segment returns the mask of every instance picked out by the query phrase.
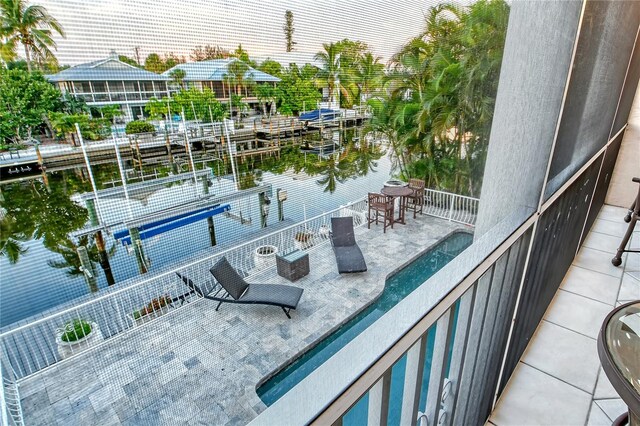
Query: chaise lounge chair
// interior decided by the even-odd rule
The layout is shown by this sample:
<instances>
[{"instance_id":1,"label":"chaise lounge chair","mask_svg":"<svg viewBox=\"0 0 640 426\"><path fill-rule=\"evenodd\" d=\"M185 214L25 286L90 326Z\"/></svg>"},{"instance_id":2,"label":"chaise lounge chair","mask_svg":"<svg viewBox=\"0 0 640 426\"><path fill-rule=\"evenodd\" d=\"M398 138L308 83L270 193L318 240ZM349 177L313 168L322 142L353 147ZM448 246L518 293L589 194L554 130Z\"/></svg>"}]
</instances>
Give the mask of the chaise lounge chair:
<instances>
[{"instance_id":1,"label":"chaise lounge chair","mask_svg":"<svg viewBox=\"0 0 640 426\"><path fill-rule=\"evenodd\" d=\"M187 278L181 277L187 286L194 289L205 298L219 302L216 309L217 311L222 303L259 304L278 306L282 308L288 318L291 318L290 313L290 309L296 309L304 289L295 286L271 284L249 284L238 274L225 257L223 257L209 270L221 287L213 296L203 293L194 286L193 282ZM220 292L224 293L219 296Z\"/></svg>"},{"instance_id":2,"label":"chaise lounge chair","mask_svg":"<svg viewBox=\"0 0 640 426\"><path fill-rule=\"evenodd\" d=\"M331 233L331 240L337 263L339 273L355 273L368 271L365 260L360 249L355 240L353 221L353 217L339 217L331 219L332 232Z\"/></svg>"}]
</instances>

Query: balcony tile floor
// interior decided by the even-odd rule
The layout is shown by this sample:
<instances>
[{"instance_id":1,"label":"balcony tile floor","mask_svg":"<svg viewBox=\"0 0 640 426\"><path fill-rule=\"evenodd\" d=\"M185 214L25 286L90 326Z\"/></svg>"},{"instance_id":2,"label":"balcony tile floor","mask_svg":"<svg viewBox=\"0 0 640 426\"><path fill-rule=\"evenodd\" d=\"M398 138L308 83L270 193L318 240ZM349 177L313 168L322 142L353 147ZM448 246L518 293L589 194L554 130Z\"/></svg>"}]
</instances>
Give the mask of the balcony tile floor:
<instances>
[{"instance_id":1,"label":"balcony tile floor","mask_svg":"<svg viewBox=\"0 0 640 426\"><path fill-rule=\"evenodd\" d=\"M382 290L388 274L454 230L467 227L424 215L408 221L406 226L398 225L383 234L382 226L356 229L357 239L367 261L368 273L339 275L329 241L310 250L310 274L294 283L306 289L298 307L289 321L280 309L272 306L225 304L216 312L216 301L199 300L184 308L176 310L133 331L116 336L98 348L58 364L21 382L20 389L26 424L97 425L114 425L245 424L266 408L256 393L256 385L316 341L373 301ZM277 275L274 267L261 275L253 277L248 281L292 284Z\"/></svg>"},{"instance_id":2,"label":"balcony tile floor","mask_svg":"<svg viewBox=\"0 0 640 426\"><path fill-rule=\"evenodd\" d=\"M596 344L599 330L605 317L614 307L632 300L640 299L640 254L630 253L624 255L622 267L614 268L610 262L628 226L622 219L626 213L626 209L604 205L546 313L495 408L488 423L498 426L517 425L608 425L626 410L626 406L616 393L600 366ZM640 225L637 225L629 247L640 247Z\"/></svg>"}]
</instances>

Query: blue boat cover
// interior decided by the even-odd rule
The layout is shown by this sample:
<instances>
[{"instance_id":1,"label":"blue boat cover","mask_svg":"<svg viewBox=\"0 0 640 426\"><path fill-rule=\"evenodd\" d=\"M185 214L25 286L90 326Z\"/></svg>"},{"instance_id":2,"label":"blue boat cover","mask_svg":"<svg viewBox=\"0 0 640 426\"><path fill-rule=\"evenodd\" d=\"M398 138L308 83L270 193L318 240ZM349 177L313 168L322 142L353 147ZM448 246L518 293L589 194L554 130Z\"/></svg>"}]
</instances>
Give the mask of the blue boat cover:
<instances>
[{"instance_id":1,"label":"blue boat cover","mask_svg":"<svg viewBox=\"0 0 640 426\"><path fill-rule=\"evenodd\" d=\"M302 121L317 121L320 119L320 115L327 119L332 119L340 115L340 111L329 109L320 109L318 110L314 110L300 115L299 118Z\"/></svg>"}]
</instances>

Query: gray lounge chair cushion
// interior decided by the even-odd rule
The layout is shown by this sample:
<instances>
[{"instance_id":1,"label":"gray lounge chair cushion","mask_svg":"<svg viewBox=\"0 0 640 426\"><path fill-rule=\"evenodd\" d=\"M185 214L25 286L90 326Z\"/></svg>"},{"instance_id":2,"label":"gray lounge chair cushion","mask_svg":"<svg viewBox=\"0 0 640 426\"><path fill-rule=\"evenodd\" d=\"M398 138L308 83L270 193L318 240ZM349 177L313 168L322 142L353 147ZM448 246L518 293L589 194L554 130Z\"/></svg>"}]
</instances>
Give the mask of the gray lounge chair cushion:
<instances>
[{"instance_id":1,"label":"gray lounge chair cushion","mask_svg":"<svg viewBox=\"0 0 640 426\"><path fill-rule=\"evenodd\" d=\"M350 217L341 217L331 218L332 232L331 236L333 247L339 247L352 246L356 245L353 224L353 218L349 216Z\"/></svg>"},{"instance_id":2,"label":"gray lounge chair cushion","mask_svg":"<svg viewBox=\"0 0 640 426\"><path fill-rule=\"evenodd\" d=\"M348 247L333 247L336 259L339 273L347 273L364 272L368 270L360 248L356 245Z\"/></svg>"},{"instance_id":3,"label":"gray lounge chair cushion","mask_svg":"<svg viewBox=\"0 0 640 426\"><path fill-rule=\"evenodd\" d=\"M294 309L296 308L303 292L302 288L287 285L267 284L250 284L246 292L238 301L244 303L269 304Z\"/></svg>"},{"instance_id":4,"label":"gray lounge chair cushion","mask_svg":"<svg viewBox=\"0 0 640 426\"><path fill-rule=\"evenodd\" d=\"M352 217L340 217L331 219L332 227L331 239L333 248L337 263L339 273L350 273L363 272L367 271L365 260L360 249L355 240L355 237Z\"/></svg>"},{"instance_id":5,"label":"gray lounge chair cushion","mask_svg":"<svg viewBox=\"0 0 640 426\"><path fill-rule=\"evenodd\" d=\"M210 271L218 282L234 300L238 300L250 285L238 274L225 257L222 257L210 270Z\"/></svg>"}]
</instances>

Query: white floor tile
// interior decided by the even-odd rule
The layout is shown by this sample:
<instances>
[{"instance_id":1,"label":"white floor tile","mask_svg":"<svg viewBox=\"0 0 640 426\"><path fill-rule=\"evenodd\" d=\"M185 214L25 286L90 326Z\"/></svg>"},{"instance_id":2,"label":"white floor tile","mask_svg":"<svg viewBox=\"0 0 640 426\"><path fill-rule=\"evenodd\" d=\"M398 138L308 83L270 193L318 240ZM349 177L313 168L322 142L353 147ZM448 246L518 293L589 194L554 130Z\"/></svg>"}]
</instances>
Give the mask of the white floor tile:
<instances>
[{"instance_id":1,"label":"white floor tile","mask_svg":"<svg viewBox=\"0 0 640 426\"><path fill-rule=\"evenodd\" d=\"M586 247L603 251L611 252L611 257L615 254L621 242L622 238L615 236L605 234L596 232L590 232L583 242L582 247Z\"/></svg>"},{"instance_id":2,"label":"white floor tile","mask_svg":"<svg viewBox=\"0 0 640 426\"><path fill-rule=\"evenodd\" d=\"M538 328L522 359L522 362L581 389L591 394L595 386L600 364L597 352L596 340L551 323L543 321Z\"/></svg>"},{"instance_id":3,"label":"white floor tile","mask_svg":"<svg viewBox=\"0 0 640 426\"><path fill-rule=\"evenodd\" d=\"M531 367L525 364L519 363L489 420L498 426L519 425L584 425L587 419L591 401L591 395Z\"/></svg>"},{"instance_id":4,"label":"white floor tile","mask_svg":"<svg viewBox=\"0 0 640 426\"><path fill-rule=\"evenodd\" d=\"M604 372L602 368L600 368L597 382L594 394L594 399L606 399L619 398L618 394L611 384L609 380Z\"/></svg>"},{"instance_id":5,"label":"white floor tile","mask_svg":"<svg viewBox=\"0 0 640 426\"><path fill-rule=\"evenodd\" d=\"M614 420L622 414L628 411L628 408L624 402L619 397L614 399L595 400L596 404L600 407L609 418L612 422Z\"/></svg>"},{"instance_id":6,"label":"white floor tile","mask_svg":"<svg viewBox=\"0 0 640 426\"><path fill-rule=\"evenodd\" d=\"M624 269L627 272L636 272L640 271L640 253L628 253L627 256L627 260Z\"/></svg>"},{"instance_id":7,"label":"white floor tile","mask_svg":"<svg viewBox=\"0 0 640 426\"><path fill-rule=\"evenodd\" d=\"M609 205L603 205L597 217L598 219L614 221L620 221L624 218L627 213L628 209L620 207Z\"/></svg>"},{"instance_id":8,"label":"white floor tile","mask_svg":"<svg viewBox=\"0 0 640 426\"><path fill-rule=\"evenodd\" d=\"M582 296L567 292L563 290L559 290L553 300L549 309L546 314L545 319L553 323L585 335L594 339L596 339L603 321L607 314L612 310L611 306Z\"/></svg>"},{"instance_id":9,"label":"white floor tile","mask_svg":"<svg viewBox=\"0 0 640 426\"><path fill-rule=\"evenodd\" d=\"M619 294L618 296L618 300L623 301L627 301L636 300L640 299L640 280L636 279L635 275L625 272L623 276Z\"/></svg>"},{"instance_id":10,"label":"white floor tile","mask_svg":"<svg viewBox=\"0 0 640 426\"><path fill-rule=\"evenodd\" d=\"M577 266L571 266L564 278L560 288L570 292L582 295L608 304L612 306L614 305L617 297L620 285L620 279L613 276L596 272Z\"/></svg>"},{"instance_id":11,"label":"white floor tile","mask_svg":"<svg viewBox=\"0 0 640 426\"><path fill-rule=\"evenodd\" d=\"M587 423L587 426L611 426L611 421L601 408L594 402L592 402Z\"/></svg>"},{"instance_id":12,"label":"white floor tile","mask_svg":"<svg viewBox=\"0 0 640 426\"><path fill-rule=\"evenodd\" d=\"M596 219L591 229L591 232L597 232L606 234L621 238L623 237L628 227L627 223L623 221L623 217L621 217L618 222L611 221L607 220ZM638 224L636 224L636 228L639 228Z\"/></svg>"},{"instance_id":13,"label":"white floor tile","mask_svg":"<svg viewBox=\"0 0 640 426\"><path fill-rule=\"evenodd\" d=\"M616 277L621 277L623 269L612 265L611 260L615 253L611 252L597 250L590 248L582 247L574 260L573 264L590 270L610 275ZM626 255L625 253L623 256L623 262Z\"/></svg>"}]
</instances>

